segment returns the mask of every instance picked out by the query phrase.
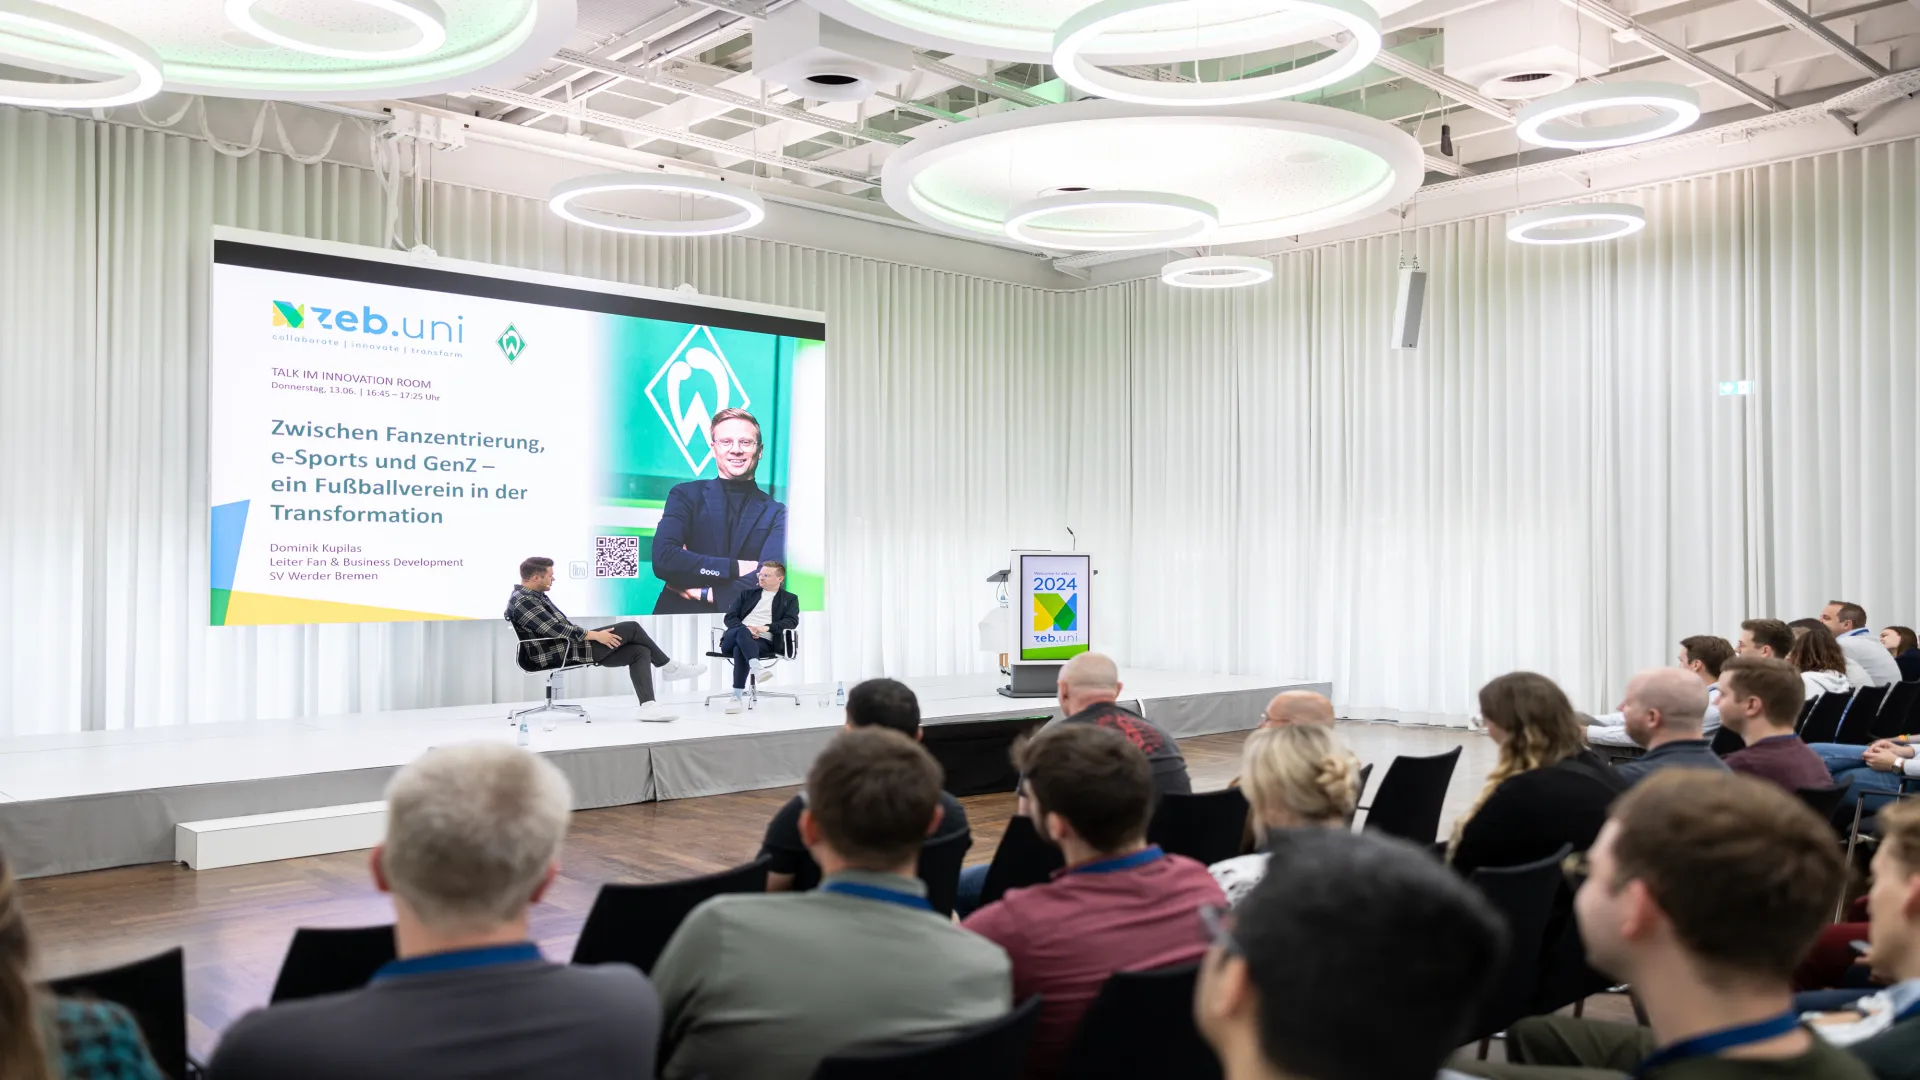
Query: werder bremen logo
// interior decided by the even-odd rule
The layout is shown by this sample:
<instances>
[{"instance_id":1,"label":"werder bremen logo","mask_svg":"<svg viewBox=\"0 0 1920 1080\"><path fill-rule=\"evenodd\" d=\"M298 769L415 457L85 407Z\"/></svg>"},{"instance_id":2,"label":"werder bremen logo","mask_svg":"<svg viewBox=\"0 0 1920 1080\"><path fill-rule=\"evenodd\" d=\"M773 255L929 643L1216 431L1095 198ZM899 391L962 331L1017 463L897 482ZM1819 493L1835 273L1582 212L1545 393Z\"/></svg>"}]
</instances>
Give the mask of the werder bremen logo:
<instances>
[{"instance_id":1,"label":"werder bremen logo","mask_svg":"<svg viewBox=\"0 0 1920 1080\"><path fill-rule=\"evenodd\" d=\"M305 321L306 309L304 304L297 305L282 301L273 301L273 317L272 324L277 327L286 327L299 330Z\"/></svg>"},{"instance_id":2,"label":"werder bremen logo","mask_svg":"<svg viewBox=\"0 0 1920 1080\"><path fill-rule=\"evenodd\" d=\"M497 340L497 344L510 363L516 361L518 356L527 349L527 343L515 326L510 324Z\"/></svg>"}]
</instances>

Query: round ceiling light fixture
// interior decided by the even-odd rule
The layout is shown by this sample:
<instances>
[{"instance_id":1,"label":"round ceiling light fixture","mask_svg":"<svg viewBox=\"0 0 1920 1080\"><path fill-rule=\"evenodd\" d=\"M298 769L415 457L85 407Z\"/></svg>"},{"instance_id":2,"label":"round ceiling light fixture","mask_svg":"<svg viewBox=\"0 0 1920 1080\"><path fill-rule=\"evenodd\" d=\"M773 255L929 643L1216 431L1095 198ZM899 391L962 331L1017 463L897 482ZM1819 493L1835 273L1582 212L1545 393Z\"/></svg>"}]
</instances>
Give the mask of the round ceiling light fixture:
<instances>
[{"instance_id":1,"label":"round ceiling light fixture","mask_svg":"<svg viewBox=\"0 0 1920 1080\"><path fill-rule=\"evenodd\" d=\"M1537 99L1520 110L1515 124L1519 139L1534 145L1580 150L1621 146L1664 137L1692 126L1702 115L1697 93L1687 86L1657 82L1618 82L1610 83L1586 83ZM1620 107L1647 107L1655 113L1616 124L1593 126L1572 123L1571 119L1592 111Z\"/></svg>"},{"instance_id":2,"label":"round ceiling light fixture","mask_svg":"<svg viewBox=\"0 0 1920 1080\"><path fill-rule=\"evenodd\" d=\"M1146 250L1199 240L1211 234L1219 224L1218 210L1203 200L1173 193L1148 191L1084 191L1046 195L1017 204L1010 209L1003 227L1008 237L1037 247L1082 251ZM1095 224L1045 226L1039 219L1060 216L1098 219L1102 216L1121 219L1117 226L1103 227ZM1142 227L1137 221L1129 225L1125 217L1159 218L1154 227Z\"/></svg>"},{"instance_id":3,"label":"round ceiling light fixture","mask_svg":"<svg viewBox=\"0 0 1920 1080\"><path fill-rule=\"evenodd\" d=\"M0 79L0 104L76 109L110 107L140 102L160 92L164 81L161 58L151 47L129 34L109 24L72 11L31 0L0 0L0 62L40 69L45 62L36 46L47 46L49 37L60 40L69 52L76 47L86 52L80 70L111 76L95 81L68 83ZM54 69L64 74L73 73L72 64L57 64Z\"/></svg>"},{"instance_id":4,"label":"round ceiling light fixture","mask_svg":"<svg viewBox=\"0 0 1920 1080\"><path fill-rule=\"evenodd\" d=\"M1216 255L1178 260L1168 263L1162 268L1161 279L1167 285L1185 288L1215 289L1253 286L1269 281L1275 276L1272 264L1266 259L1247 256Z\"/></svg>"},{"instance_id":5,"label":"round ceiling light fixture","mask_svg":"<svg viewBox=\"0 0 1920 1080\"><path fill-rule=\"evenodd\" d=\"M557 184L550 193L549 208L559 217L587 227L636 235L684 237L725 234L752 228L766 218L765 204L757 195L708 178L683 175L616 173L582 177ZM576 199L612 192L635 192L717 199L731 205L735 211L723 217L676 220L639 218L576 205Z\"/></svg>"},{"instance_id":6,"label":"round ceiling light fixture","mask_svg":"<svg viewBox=\"0 0 1920 1080\"><path fill-rule=\"evenodd\" d=\"M403 30L381 33L354 32L307 25L275 15L261 7L262 0L224 0L225 17L236 26L259 39L290 50L337 59L386 61L416 58L435 52L447 43L446 14L434 0L353 0L357 3L397 17L409 25Z\"/></svg>"},{"instance_id":7,"label":"round ceiling light fixture","mask_svg":"<svg viewBox=\"0 0 1920 1080\"><path fill-rule=\"evenodd\" d=\"M1554 205L1517 214L1507 220L1507 238L1513 242L1541 245L1559 245L1598 242L1632 235L1646 226L1645 212L1633 205L1616 203Z\"/></svg>"},{"instance_id":8,"label":"round ceiling light fixture","mask_svg":"<svg viewBox=\"0 0 1920 1080\"><path fill-rule=\"evenodd\" d=\"M1285 72L1240 79L1196 82L1157 81L1124 75L1099 66L1087 57L1118 25L1135 23L1142 14L1201 6L1193 0L1101 0L1067 20L1056 33L1051 63L1062 80L1083 92L1110 99L1148 105L1196 107L1253 103L1291 96L1336 83L1365 69L1380 52L1382 42L1379 15L1367 0L1276 0L1275 9L1334 24L1349 36L1348 42L1329 56Z\"/></svg>"},{"instance_id":9,"label":"round ceiling light fixture","mask_svg":"<svg viewBox=\"0 0 1920 1080\"><path fill-rule=\"evenodd\" d=\"M1300 235L1368 216L1404 202L1420 184L1426 165L1418 142L1398 127L1348 111L1287 100L1183 111L1096 98L985 116L921 135L891 154L882 169L882 192L890 208L921 225L966 238L1006 243L1009 207L1027 208L1037 194L1090 196L1120 192L1174 193L1212 208L1219 224L1205 242L1225 245ZM1115 208L1067 213L1059 210L1035 223L1055 230L1162 231L1185 223L1166 210ZM1077 248L1089 238L1052 235L1049 246ZM1059 192L1064 185L1087 187L1087 193Z\"/></svg>"}]
</instances>

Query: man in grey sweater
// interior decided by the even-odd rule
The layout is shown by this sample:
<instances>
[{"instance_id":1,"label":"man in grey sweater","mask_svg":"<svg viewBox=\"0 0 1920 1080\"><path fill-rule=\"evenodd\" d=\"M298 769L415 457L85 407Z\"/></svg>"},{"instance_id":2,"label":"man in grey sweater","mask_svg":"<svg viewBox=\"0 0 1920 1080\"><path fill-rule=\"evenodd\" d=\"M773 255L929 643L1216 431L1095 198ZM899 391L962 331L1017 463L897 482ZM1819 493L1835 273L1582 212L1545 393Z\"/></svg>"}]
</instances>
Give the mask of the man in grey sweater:
<instances>
[{"instance_id":1,"label":"man in grey sweater","mask_svg":"<svg viewBox=\"0 0 1920 1080\"><path fill-rule=\"evenodd\" d=\"M740 894L715 897L694 910L674 935L652 972L665 1010L668 1050L662 1074L670 1080L698 1077L808 1080L826 1055L935 1039L1002 1016L1011 1006L1011 964L1001 947L959 927L931 909L915 871L923 840L939 824L940 768L923 748L897 731L871 726L843 733L818 756L807 778L799 833L824 875L817 890L795 894Z\"/></svg>"},{"instance_id":2,"label":"man in grey sweater","mask_svg":"<svg viewBox=\"0 0 1920 1080\"><path fill-rule=\"evenodd\" d=\"M400 771L389 787L387 837L371 858L375 884L393 895L398 959L382 968L365 989L273 1006L242 1018L226 1034L207 1070L212 1080L453 1080L514 1080L552 1076L578 1080L628 1080L653 1076L660 1023L659 1001L645 977L628 965L577 967L546 962L528 936L528 909L553 882L573 800L567 780L546 760L505 744L471 743L436 748Z\"/></svg>"}]
</instances>

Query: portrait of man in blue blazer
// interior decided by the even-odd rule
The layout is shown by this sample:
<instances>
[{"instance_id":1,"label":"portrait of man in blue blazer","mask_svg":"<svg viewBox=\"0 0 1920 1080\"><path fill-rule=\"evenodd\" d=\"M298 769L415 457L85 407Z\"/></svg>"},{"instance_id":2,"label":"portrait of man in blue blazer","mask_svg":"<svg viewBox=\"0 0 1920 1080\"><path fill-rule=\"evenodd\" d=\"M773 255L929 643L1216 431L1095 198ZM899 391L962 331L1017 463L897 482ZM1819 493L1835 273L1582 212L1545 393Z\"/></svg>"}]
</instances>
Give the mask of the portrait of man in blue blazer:
<instances>
[{"instance_id":1,"label":"portrait of man in blue blazer","mask_svg":"<svg viewBox=\"0 0 1920 1080\"><path fill-rule=\"evenodd\" d=\"M678 483L670 490L651 545L652 571L664 584L652 613L661 614L727 612L742 593L757 586L757 574L763 561L785 562L788 508L758 487L754 476L765 449L759 422L747 411L730 407L713 415L708 431L718 477Z\"/></svg>"}]
</instances>

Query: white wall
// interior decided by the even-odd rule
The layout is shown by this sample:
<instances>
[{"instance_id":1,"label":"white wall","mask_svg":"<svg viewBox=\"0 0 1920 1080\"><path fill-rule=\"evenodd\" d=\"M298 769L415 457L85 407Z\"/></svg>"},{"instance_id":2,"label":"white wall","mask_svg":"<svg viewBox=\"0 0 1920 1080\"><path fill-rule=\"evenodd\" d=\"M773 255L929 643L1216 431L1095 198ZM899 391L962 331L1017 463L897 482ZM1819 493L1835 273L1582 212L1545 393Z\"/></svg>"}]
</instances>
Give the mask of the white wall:
<instances>
[{"instance_id":1,"label":"white wall","mask_svg":"<svg viewBox=\"0 0 1920 1080\"><path fill-rule=\"evenodd\" d=\"M1064 294L744 237L652 242L563 227L535 200L429 184L426 240L446 255L826 310L831 344L830 614L807 628L808 678L985 670L971 627L992 593L981 580L1011 546L1065 544L1068 525L1101 561L1101 632L1124 661L1331 679L1351 715L1462 716L1485 678L1521 665L1554 674L1584 706L1608 705L1633 667L1666 661L1681 635L1731 629L1748 611L1797 616L1844 592L1882 621L1920 618L1911 456L1920 300L1920 144L1907 141L1646 189L1651 227L1632 242L1569 252L1509 246L1492 218L1408 232L1433 281L1427 347L1409 355L1384 349L1395 241L1376 237L1283 256L1276 283L1220 297L1139 281ZM205 628L205 286L213 223L378 244L384 209L371 173L262 153L231 159L198 140L0 107L0 563L8 566L15 617L0 622L0 729L23 733L524 699L535 692L512 664L504 625L484 624ZM705 646L695 627L654 625L679 654ZM1715 380L1757 378L1758 398L1718 399ZM592 692L618 693L617 677L600 674Z\"/></svg>"}]
</instances>

